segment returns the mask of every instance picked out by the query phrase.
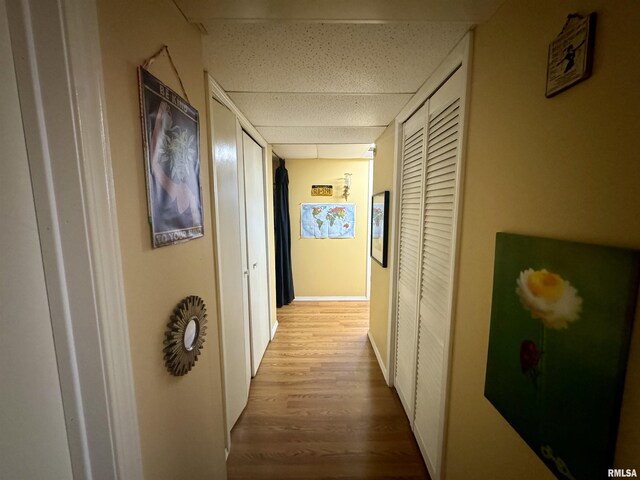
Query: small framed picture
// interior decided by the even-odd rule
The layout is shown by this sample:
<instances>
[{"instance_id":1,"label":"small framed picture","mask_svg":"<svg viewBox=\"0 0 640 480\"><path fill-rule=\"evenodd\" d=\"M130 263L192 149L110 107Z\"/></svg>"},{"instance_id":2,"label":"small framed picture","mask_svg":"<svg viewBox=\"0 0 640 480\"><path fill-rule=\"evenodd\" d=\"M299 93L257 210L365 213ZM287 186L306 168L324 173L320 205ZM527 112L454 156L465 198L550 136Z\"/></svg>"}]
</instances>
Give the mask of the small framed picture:
<instances>
[{"instance_id":1,"label":"small framed picture","mask_svg":"<svg viewBox=\"0 0 640 480\"><path fill-rule=\"evenodd\" d=\"M574 14L569 15L562 31L549 46L547 71L546 94L547 98L554 96L591 76L595 38L595 31L597 14L595 12L585 16Z\"/></svg>"},{"instance_id":2,"label":"small framed picture","mask_svg":"<svg viewBox=\"0 0 640 480\"><path fill-rule=\"evenodd\" d=\"M141 110L144 154L145 160L149 218L153 248L184 242L204 235L200 183L199 118L198 111L184 99L141 66L138 70Z\"/></svg>"},{"instance_id":3,"label":"small framed picture","mask_svg":"<svg viewBox=\"0 0 640 480\"><path fill-rule=\"evenodd\" d=\"M390 191L383 191L372 196L371 236L371 257L379 263L382 267L387 268L388 257L387 253L388 249L389 207L389 203Z\"/></svg>"}]
</instances>

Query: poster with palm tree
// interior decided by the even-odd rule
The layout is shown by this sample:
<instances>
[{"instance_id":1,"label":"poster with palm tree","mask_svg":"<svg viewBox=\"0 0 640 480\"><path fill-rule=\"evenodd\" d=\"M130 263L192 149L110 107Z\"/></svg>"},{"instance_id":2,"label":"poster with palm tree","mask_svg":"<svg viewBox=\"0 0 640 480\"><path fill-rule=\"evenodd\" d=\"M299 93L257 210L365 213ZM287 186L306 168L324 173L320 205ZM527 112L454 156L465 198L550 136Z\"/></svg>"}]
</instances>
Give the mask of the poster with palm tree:
<instances>
[{"instance_id":1,"label":"poster with palm tree","mask_svg":"<svg viewBox=\"0 0 640 480\"><path fill-rule=\"evenodd\" d=\"M640 274L640 251L503 233L498 233L496 239L493 293L485 389L485 396L506 420L558 478L574 480L604 478L613 464L632 325L636 307Z\"/></svg>"},{"instance_id":2,"label":"poster with palm tree","mask_svg":"<svg viewBox=\"0 0 640 480\"><path fill-rule=\"evenodd\" d=\"M182 242L204 236L200 182L199 132L199 112L179 95L146 70L140 66L138 70L143 133L143 142L146 173L149 219L151 227L152 246L155 248Z\"/></svg>"}]
</instances>

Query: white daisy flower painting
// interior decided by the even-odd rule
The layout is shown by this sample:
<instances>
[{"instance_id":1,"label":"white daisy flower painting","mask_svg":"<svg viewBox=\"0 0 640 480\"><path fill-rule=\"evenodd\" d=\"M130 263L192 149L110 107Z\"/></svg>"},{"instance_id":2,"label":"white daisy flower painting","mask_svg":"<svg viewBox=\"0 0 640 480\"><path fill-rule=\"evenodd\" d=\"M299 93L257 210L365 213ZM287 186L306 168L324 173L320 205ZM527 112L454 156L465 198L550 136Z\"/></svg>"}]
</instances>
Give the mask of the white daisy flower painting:
<instances>
[{"instance_id":1,"label":"white daisy flower painting","mask_svg":"<svg viewBox=\"0 0 640 480\"><path fill-rule=\"evenodd\" d=\"M516 281L517 285L516 291L524 308L530 311L533 318L540 320L545 327L559 330L568 328L569 324L576 321L579 317L582 307L582 299L575 288L566 280L556 273L550 272L545 269L535 270L528 268L520 273Z\"/></svg>"},{"instance_id":2,"label":"white daisy flower painting","mask_svg":"<svg viewBox=\"0 0 640 480\"><path fill-rule=\"evenodd\" d=\"M615 445L632 328L640 283L640 251L503 233L498 233L496 239L492 302L484 395L558 479L595 480L614 463Z\"/></svg>"}]
</instances>

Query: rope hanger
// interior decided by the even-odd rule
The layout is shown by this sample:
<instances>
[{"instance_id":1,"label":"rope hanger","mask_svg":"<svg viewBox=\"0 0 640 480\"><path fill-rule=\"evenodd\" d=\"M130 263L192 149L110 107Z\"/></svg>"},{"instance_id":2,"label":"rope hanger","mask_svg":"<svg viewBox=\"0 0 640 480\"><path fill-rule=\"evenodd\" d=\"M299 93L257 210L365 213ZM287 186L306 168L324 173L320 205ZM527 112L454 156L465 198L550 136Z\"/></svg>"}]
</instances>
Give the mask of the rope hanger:
<instances>
[{"instance_id":1,"label":"rope hanger","mask_svg":"<svg viewBox=\"0 0 640 480\"><path fill-rule=\"evenodd\" d=\"M571 13L567 15L567 18L564 25L563 26L561 33L564 32L573 19L581 19L585 18L584 16L577 13Z\"/></svg>"},{"instance_id":2,"label":"rope hanger","mask_svg":"<svg viewBox=\"0 0 640 480\"><path fill-rule=\"evenodd\" d=\"M156 59L159 56L166 51L167 56L169 61L178 80L184 96L188 103L191 103L188 96L185 88L183 84L182 80L174 63L170 54L168 46L165 44L154 54L152 56L145 60L141 67L147 70Z\"/></svg>"}]
</instances>

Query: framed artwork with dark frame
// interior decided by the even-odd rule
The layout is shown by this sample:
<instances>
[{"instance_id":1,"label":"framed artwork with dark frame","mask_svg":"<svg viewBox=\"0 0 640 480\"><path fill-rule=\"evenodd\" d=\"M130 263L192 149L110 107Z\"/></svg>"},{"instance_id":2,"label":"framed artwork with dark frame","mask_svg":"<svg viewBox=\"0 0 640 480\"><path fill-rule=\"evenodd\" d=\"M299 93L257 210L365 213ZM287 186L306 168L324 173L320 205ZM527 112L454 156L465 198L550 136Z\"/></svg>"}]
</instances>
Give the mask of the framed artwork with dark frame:
<instances>
[{"instance_id":1,"label":"framed artwork with dark frame","mask_svg":"<svg viewBox=\"0 0 640 480\"><path fill-rule=\"evenodd\" d=\"M148 203L149 220L151 228L152 246L156 248L190 240L204 235L202 213L202 204L200 183L199 118L198 111L179 95L142 67L138 69Z\"/></svg>"},{"instance_id":2,"label":"framed artwork with dark frame","mask_svg":"<svg viewBox=\"0 0 640 480\"><path fill-rule=\"evenodd\" d=\"M577 83L590 77L592 70L596 22L597 15L595 12L585 16L574 14L568 15L566 22L561 32L549 46L547 71L546 94L547 98L554 96L569 88Z\"/></svg>"},{"instance_id":3,"label":"framed artwork with dark frame","mask_svg":"<svg viewBox=\"0 0 640 480\"><path fill-rule=\"evenodd\" d=\"M379 263L383 268L387 268L388 258L388 239L389 217L389 203L390 191L383 191L372 196L371 236L371 257Z\"/></svg>"}]
</instances>

